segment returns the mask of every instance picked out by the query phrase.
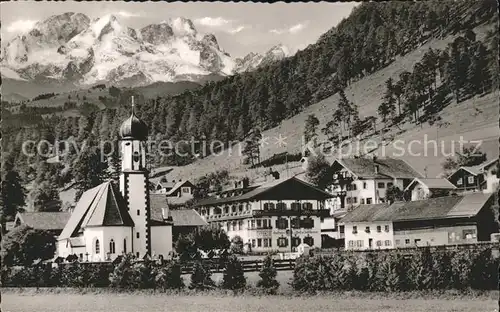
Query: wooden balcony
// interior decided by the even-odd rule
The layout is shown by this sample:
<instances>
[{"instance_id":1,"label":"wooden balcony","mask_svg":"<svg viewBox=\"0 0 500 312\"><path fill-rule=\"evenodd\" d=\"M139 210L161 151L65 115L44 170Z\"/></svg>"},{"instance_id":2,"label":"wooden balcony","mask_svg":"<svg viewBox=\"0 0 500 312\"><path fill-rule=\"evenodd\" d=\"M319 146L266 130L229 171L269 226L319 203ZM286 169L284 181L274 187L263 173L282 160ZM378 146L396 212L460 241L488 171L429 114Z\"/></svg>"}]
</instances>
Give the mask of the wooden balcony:
<instances>
[{"instance_id":1,"label":"wooden balcony","mask_svg":"<svg viewBox=\"0 0 500 312\"><path fill-rule=\"evenodd\" d=\"M311 210L279 210L275 209L273 210L253 210L251 214L255 217L274 216L292 217L293 216L307 216L324 217L328 217L329 215L329 210L327 209Z\"/></svg>"}]
</instances>

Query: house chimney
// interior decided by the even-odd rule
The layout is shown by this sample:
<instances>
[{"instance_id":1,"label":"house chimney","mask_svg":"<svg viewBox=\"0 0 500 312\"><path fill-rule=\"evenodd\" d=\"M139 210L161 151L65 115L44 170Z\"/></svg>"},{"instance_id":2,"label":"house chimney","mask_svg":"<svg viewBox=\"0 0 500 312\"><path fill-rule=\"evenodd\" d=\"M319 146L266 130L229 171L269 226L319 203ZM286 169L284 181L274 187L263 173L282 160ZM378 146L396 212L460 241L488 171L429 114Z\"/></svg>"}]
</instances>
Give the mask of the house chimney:
<instances>
[{"instance_id":1,"label":"house chimney","mask_svg":"<svg viewBox=\"0 0 500 312\"><path fill-rule=\"evenodd\" d=\"M378 174L379 172L379 166L377 163L375 166L375 174Z\"/></svg>"},{"instance_id":2,"label":"house chimney","mask_svg":"<svg viewBox=\"0 0 500 312\"><path fill-rule=\"evenodd\" d=\"M243 178L242 182L241 180L242 186L242 188L247 188L249 185L249 179L247 178Z\"/></svg>"},{"instance_id":3,"label":"house chimney","mask_svg":"<svg viewBox=\"0 0 500 312\"><path fill-rule=\"evenodd\" d=\"M166 207L162 207L162 216L163 220L165 220L169 219L169 209L167 205Z\"/></svg>"}]
</instances>

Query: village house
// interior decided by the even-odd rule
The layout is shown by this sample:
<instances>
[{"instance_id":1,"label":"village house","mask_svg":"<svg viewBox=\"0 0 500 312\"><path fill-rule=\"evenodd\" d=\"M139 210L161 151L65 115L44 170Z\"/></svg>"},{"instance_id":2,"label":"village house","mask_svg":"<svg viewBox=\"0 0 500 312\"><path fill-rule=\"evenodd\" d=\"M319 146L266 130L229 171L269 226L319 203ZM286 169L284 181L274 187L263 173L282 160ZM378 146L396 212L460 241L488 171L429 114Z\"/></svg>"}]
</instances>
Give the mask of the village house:
<instances>
[{"instance_id":1,"label":"village house","mask_svg":"<svg viewBox=\"0 0 500 312\"><path fill-rule=\"evenodd\" d=\"M451 183L457 187L457 191L464 192L474 192L481 191L487 193L493 193L498 187L499 183L499 179L497 176L497 172L498 158L497 158L476 166L461 166L450 175L448 179Z\"/></svg>"},{"instance_id":2,"label":"village house","mask_svg":"<svg viewBox=\"0 0 500 312\"><path fill-rule=\"evenodd\" d=\"M329 215L324 206L325 200L332 196L328 193L312 185L295 177L291 177L267 182L261 185L248 186L240 183L239 187L219 193L215 196L205 199L197 204L197 209L201 216L211 225L220 227L225 230L230 239L239 235L250 250L258 252L267 252L276 250L282 252L294 251L302 242L312 247L321 247L321 218Z\"/></svg>"},{"instance_id":3,"label":"village house","mask_svg":"<svg viewBox=\"0 0 500 312\"><path fill-rule=\"evenodd\" d=\"M31 228L35 229L42 230L52 233L56 237L60 235L71 214L68 212L18 212L15 217L14 222L14 227L25 225Z\"/></svg>"},{"instance_id":4,"label":"village house","mask_svg":"<svg viewBox=\"0 0 500 312\"><path fill-rule=\"evenodd\" d=\"M163 219L165 222L168 218L173 223L172 232L172 239L174 243L181 234L185 234L196 233L199 228L208 225L208 224L199 214L195 209L177 209L175 205L172 207L170 200L165 194L150 194L151 212L153 219L159 220L163 218L165 211L168 211L168 215L167 219Z\"/></svg>"},{"instance_id":5,"label":"village house","mask_svg":"<svg viewBox=\"0 0 500 312\"><path fill-rule=\"evenodd\" d=\"M392 186L396 186L402 191L416 178L422 178L424 177L402 159L386 158L352 158L336 159L332 164L332 170L334 174L332 185L328 187L328 191L334 195L334 198L328 201L327 206L332 212L340 209L344 210L348 210L361 205L367 205L383 203L387 203L386 194L386 190Z\"/></svg>"},{"instance_id":6,"label":"village house","mask_svg":"<svg viewBox=\"0 0 500 312\"><path fill-rule=\"evenodd\" d=\"M416 178L404 189L406 199L413 201L426 199L434 197L438 197L445 196L449 195L457 189L451 182L446 179L432 178Z\"/></svg>"},{"instance_id":7,"label":"village house","mask_svg":"<svg viewBox=\"0 0 500 312\"><path fill-rule=\"evenodd\" d=\"M169 182L165 180L162 180L155 185L153 193L156 194L162 194L167 197L167 201L171 207L178 207L176 208L186 207L186 204L193 199L193 195L195 188L194 184L187 180L184 181L180 180L173 180Z\"/></svg>"},{"instance_id":8,"label":"village house","mask_svg":"<svg viewBox=\"0 0 500 312\"><path fill-rule=\"evenodd\" d=\"M493 200L492 194L472 193L461 196L447 196L415 201L368 205L350 211L341 221L345 228L345 248L358 250L399 248L417 246L433 246L454 244L475 243L479 241L489 241L492 233L498 232L498 227L492 210Z\"/></svg>"}]
</instances>

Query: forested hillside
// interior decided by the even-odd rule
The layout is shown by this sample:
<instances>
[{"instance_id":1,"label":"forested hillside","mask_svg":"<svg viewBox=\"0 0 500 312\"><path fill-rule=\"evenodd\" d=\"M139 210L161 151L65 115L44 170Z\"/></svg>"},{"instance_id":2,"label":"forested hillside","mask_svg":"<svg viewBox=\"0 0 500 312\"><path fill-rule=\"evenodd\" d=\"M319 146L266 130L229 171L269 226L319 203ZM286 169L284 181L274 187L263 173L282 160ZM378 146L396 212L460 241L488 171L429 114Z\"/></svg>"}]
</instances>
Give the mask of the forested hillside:
<instances>
[{"instance_id":1,"label":"forested hillside","mask_svg":"<svg viewBox=\"0 0 500 312\"><path fill-rule=\"evenodd\" d=\"M425 112L439 110L444 106L434 106L436 95L447 97L449 92L458 101L498 86L498 63L494 49L498 47L498 36L491 32L484 41L477 41L472 28L485 24L492 24L496 19L496 1L485 0L481 1L439 1L364 3L355 9L348 18L322 36L317 43L278 63L258 69L252 72L235 75L174 96L160 97L153 100L140 100L135 111L150 127L152 136L158 140L167 139L175 142L193 137L227 142L244 139L254 128L264 130L278 125L284 120L301 112L310 106L339 92L344 115L338 115L338 121L344 125L332 123L324 128L347 129L340 136L366 130L362 126L369 120L377 119L387 126L408 119L423 123L422 117L430 116ZM69 117L48 114L43 118L33 112L8 116L19 121L4 129L3 150L7 152L10 171L1 176L20 174L17 178L25 183L36 180L62 187L73 182L82 190L105 179L108 165L89 166L97 157L94 150L78 155L74 152L55 165L46 164L43 157L28 157L22 153L21 146L26 139L45 139L51 142L72 136L78 143L87 140L96 142L100 139L113 140L120 124L131 112L126 100L134 91L120 94L120 106L99 111L93 111L83 116ZM343 96L344 90L361 79L391 64L397 58L411 52L431 39L444 38L451 35L461 38L442 51L429 52L421 66L401 76L399 80L388 82L386 101L373 115L360 116L356 107ZM195 161L195 156L187 157L172 156L165 158L156 157L150 160L153 166L182 165ZM480 85L471 84L477 77L481 74ZM16 208L11 206L6 214L11 215ZM46 185L46 194L54 186Z\"/></svg>"}]
</instances>

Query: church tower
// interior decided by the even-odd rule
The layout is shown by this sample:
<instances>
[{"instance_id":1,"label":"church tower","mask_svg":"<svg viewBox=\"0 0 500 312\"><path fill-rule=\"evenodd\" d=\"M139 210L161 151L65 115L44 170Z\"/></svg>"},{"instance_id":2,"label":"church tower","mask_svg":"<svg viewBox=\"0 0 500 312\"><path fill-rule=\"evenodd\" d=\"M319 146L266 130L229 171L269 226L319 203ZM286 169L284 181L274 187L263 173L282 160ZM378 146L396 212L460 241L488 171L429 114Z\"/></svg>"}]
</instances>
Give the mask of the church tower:
<instances>
[{"instance_id":1,"label":"church tower","mask_svg":"<svg viewBox=\"0 0 500 312\"><path fill-rule=\"evenodd\" d=\"M142 258L146 254L151 256L151 226L150 222L151 216L149 192L149 174L146 168L146 142L148 135L148 126L136 116L134 110L134 99L132 96L132 113L130 117L122 123L119 131L121 139L121 146L122 168L120 178L120 190L128 205L128 211L134 223L132 238L132 252Z\"/></svg>"}]
</instances>

